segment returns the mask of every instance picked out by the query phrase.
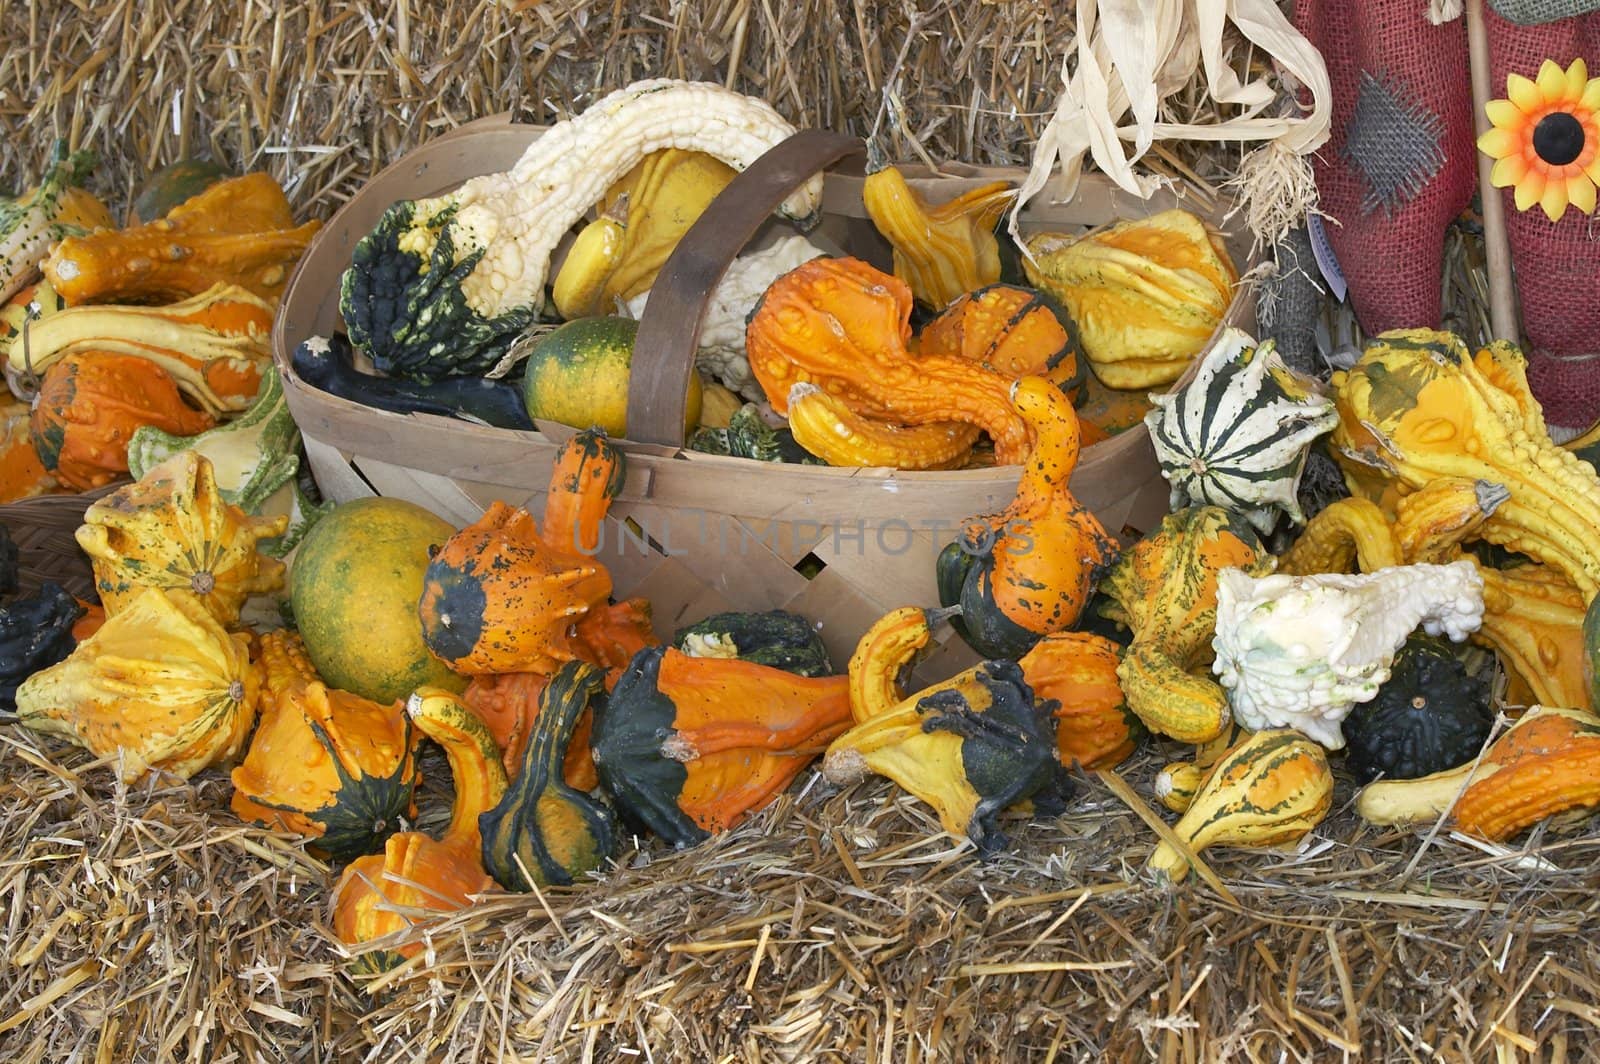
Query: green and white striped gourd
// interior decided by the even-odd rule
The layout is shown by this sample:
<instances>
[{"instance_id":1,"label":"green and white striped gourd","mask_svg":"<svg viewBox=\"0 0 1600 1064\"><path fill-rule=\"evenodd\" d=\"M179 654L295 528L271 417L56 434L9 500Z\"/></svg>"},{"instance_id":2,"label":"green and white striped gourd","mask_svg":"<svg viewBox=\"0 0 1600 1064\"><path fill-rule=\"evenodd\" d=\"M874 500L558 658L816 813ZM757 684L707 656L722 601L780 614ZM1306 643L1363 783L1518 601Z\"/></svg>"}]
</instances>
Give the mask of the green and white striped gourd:
<instances>
[{"instance_id":1,"label":"green and white striped gourd","mask_svg":"<svg viewBox=\"0 0 1600 1064\"><path fill-rule=\"evenodd\" d=\"M1259 345L1241 330L1228 328L1204 356L1192 381L1172 393L1151 396L1155 406L1145 418L1162 472L1170 484L1172 509L1208 503L1238 513L1264 534L1270 531L1280 509L1299 525L1305 521L1295 496L1312 441L1339 424L1333 402L1319 391L1316 383L1288 368L1270 340Z\"/></svg>"}]
</instances>

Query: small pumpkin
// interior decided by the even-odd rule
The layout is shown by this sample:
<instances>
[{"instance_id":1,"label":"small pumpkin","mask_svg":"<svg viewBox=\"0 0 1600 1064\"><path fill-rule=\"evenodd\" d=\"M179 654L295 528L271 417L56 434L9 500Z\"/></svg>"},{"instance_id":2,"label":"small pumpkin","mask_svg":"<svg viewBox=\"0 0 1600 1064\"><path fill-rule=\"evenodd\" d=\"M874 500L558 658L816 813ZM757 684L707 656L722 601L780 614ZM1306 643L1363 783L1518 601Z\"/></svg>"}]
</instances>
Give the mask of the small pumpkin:
<instances>
[{"instance_id":1,"label":"small pumpkin","mask_svg":"<svg viewBox=\"0 0 1600 1064\"><path fill-rule=\"evenodd\" d=\"M961 542L967 571L961 580L962 634L978 653L991 657L1017 658L1042 636L1073 627L1082 611L1095 580L1117 557L1118 546L1096 517L1073 496L1068 483L1081 453L1077 417L1062 392L1043 377L1027 377L1012 386L1012 402L1036 438L1013 499L1002 513L970 519ZM949 574L941 582L953 587L957 575ZM961 558L951 558L945 565L963 565Z\"/></svg>"},{"instance_id":2,"label":"small pumpkin","mask_svg":"<svg viewBox=\"0 0 1600 1064\"><path fill-rule=\"evenodd\" d=\"M1009 379L1040 375L1055 383L1072 402L1080 398L1086 372L1085 362L1079 358L1075 326L1064 307L1047 293L1018 285L995 283L964 293L922 329L916 341L919 355L944 355L961 357L991 369Z\"/></svg>"},{"instance_id":3,"label":"small pumpkin","mask_svg":"<svg viewBox=\"0 0 1600 1064\"><path fill-rule=\"evenodd\" d=\"M97 588L109 614L114 615L143 588L152 586L189 591L225 626L236 623L246 597L283 589L286 571L283 563L258 551L259 542L285 533L289 517L253 517L222 499L209 459L195 451L182 451L147 472L145 477L91 504L75 537L92 562Z\"/></svg>"},{"instance_id":4,"label":"small pumpkin","mask_svg":"<svg viewBox=\"0 0 1600 1064\"><path fill-rule=\"evenodd\" d=\"M1437 639L1413 635L1396 657L1390 674L1371 701L1357 705L1340 724L1348 751L1346 763L1358 783L1367 783L1381 775L1389 779L1411 779L1450 769L1475 758L1489 734L1495 718L1487 682L1469 672L1464 663Z\"/></svg>"},{"instance_id":5,"label":"small pumpkin","mask_svg":"<svg viewBox=\"0 0 1600 1064\"><path fill-rule=\"evenodd\" d=\"M43 467L64 485L80 492L101 487L128 473L127 446L135 430L149 424L175 435L193 435L213 427L213 417L186 404L171 376L149 360L135 356L90 352L65 357L45 373L32 409L29 432Z\"/></svg>"},{"instance_id":6,"label":"small pumpkin","mask_svg":"<svg viewBox=\"0 0 1600 1064\"><path fill-rule=\"evenodd\" d=\"M1273 558L1262 549L1254 531L1242 518L1215 507L1190 507L1166 516L1159 529L1125 551L1099 586L1106 599L1101 612L1134 631L1117 672L1128 706L1151 730L1185 742L1201 743L1216 737L1230 724L1231 714L1224 690L1204 671L1211 658L1217 611L1217 577L1222 568L1237 567L1252 575L1271 571Z\"/></svg>"},{"instance_id":7,"label":"small pumpkin","mask_svg":"<svg viewBox=\"0 0 1600 1064\"><path fill-rule=\"evenodd\" d=\"M498 804L508 785L499 752L486 726L449 691L424 686L406 702L406 712L417 728L444 748L450 765L455 794L450 823L439 840L419 832L402 832L388 837L382 853L360 857L347 865L334 888L332 902L334 932L341 942L354 946L384 938L471 904L471 896L494 887L483 865L480 817ZM422 950L422 944L411 940L392 949L361 953L354 966L367 973L390 969Z\"/></svg>"},{"instance_id":8,"label":"small pumpkin","mask_svg":"<svg viewBox=\"0 0 1600 1064\"><path fill-rule=\"evenodd\" d=\"M1001 273L1000 250L992 229L1016 194L1007 181L980 185L935 206L909 185L898 167L884 166L867 175L862 186L863 203L875 227L893 247L894 275L909 285L917 301L941 310L964 293L998 281Z\"/></svg>"},{"instance_id":9,"label":"small pumpkin","mask_svg":"<svg viewBox=\"0 0 1600 1064\"><path fill-rule=\"evenodd\" d=\"M668 646L642 650L623 673L604 702L597 705L592 745L600 780L625 817L682 848L729 828L774 799L851 722L847 676L810 678L740 660L692 657Z\"/></svg>"},{"instance_id":10,"label":"small pumpkin","mask_svg":"<svg viewBox=\"0 0 1600 1064\"><path fill-rule=\"evenodd\" d=\"M617 838L615 816L608 807L564 782L564 763L569 757L579 717L589 711L592 700L604 698L602 670L586 662L570 662L562 666L542 689L532 736L526 744L520 768L497 804L480 817L484 866L498 883L510 890L524 891L538 886L571 884L581 873L599 868L615 849Z\"/></svg>"},{"instance_id":11,"label":"small pumpkin","mask_svg":"<svg viewBox=\"0 0 1600 1064\"><path fill-rule=\"evenodd\" d=\"M220 282L235 284L269 300L278 298L291 268L322 224L313 220L295 228L290 207L280 185L263 171L221 181L172 208L163 218L125 230L103 229L59 241L41 266L46 277L69 304L171 301L195 295Z\"/></svg>"},{"instance_id":12,"label":"small pumpkin","mask_svg":"<svg viewBox=\"0 0 1600 1064\"><path fill-rule=\"evenodd\" d=\"M953 836L971 839L981 854L991 854L1007 844L997 820L1004 809L1030 799L1035 811L1046 815L1061 812L1072 791L1071 781L1056 756L1051 717L1054 705L1037 701L1016 662L992 661L980 664L948 682L910 696L888 710L869 716L833 741L824 760L823 775L836 785L848 785L872 773L886 776L937 811L943 828Z\"/></svg>"},{"instance_id":13,"label":"small pumpkin","mask_svg":"<svg viewBox=\"0 0 1600 1064\"><path fill-rule=\"evenodd\" d=\"M64 660L29 677L16 691L19 722L34 730L61 735L99 757L120 755L120 776L132 783L154 768L186 779L207 767L236 758L254 724L259 690L259 678L249 659L247 636L227 633L194 594L146 586Z\"/></svg>"},{"instance_id":14,"label":"small pumpkin","mask_svg":"<svg viewBox=\"0 0 1600 1064\"><path fill-rule=\"evenodd\" d=\"M912 293L902 281L854 258L818 258L807 262L780 277L767 289L746 328L746 351L752 370L776 413L787 414L789 395L796 382L812 383L848 404L856 412L888 423L912 426L957 421L977 426L994 438L998 460L1004 465L1020 461L1030 445L1028 427L1009 402L1009 379L962 358L943 355L915 356L910 350Z\"/></svg>"},{"instance_id":15,"label":"small pumpkin","mask_svg":"<svg viewBox=\"0 0 1600 1064\"><path fill-rule=\"evenodd\" d=\"M241 819L288 831L315 841L316 847L341 863L371 852L398 829L401 815L415 816L414 789L420 779L415 754L418 738L400 702L387 707L325 686L317 676L298 636L281 629L261 636L259 662L263 680L260 722L241 764L232 770L234 792L230 806Z\"/></svg>"},{"instance_id":16,"label":"small pumpkin","mask_svg":"<svg viewBox=\"0 0 1600 1064\"><path fill-rule=\"evenodd\" d=\"M1291 729L1268 729L1252 734L1214 765L1172 832L1196 853L1211 845L1260 847L1297 841L1323 820L1331 808L1334 778L1321 745ZM1189 860L1178 848L1163 840L1149 858L1148 867L1174 882L1182 880L1190 870Z\"/></svg>"},{"instance_id":17,"label":"small pumpkin","mask_svg":"<svg viewBox=\"0 0 1600 1064\"><path fill-rule=\"evenodd\" d=\"M15 711L18 686L36 673L65 659L77 645L73 627L85 614L84 607L60 586L52 582L45 582L36 595L13 599L0 606L0 708ZM12 544L8 535L4 543Z\"/></svg>"},{"instance_id":18,"label":"small pumpkin","mask_svg":"<svg viewBox=\"0 0 1600 1064\"><path fill-rule=\"evenodd\" d=\"M1118 645L1103 637L1085 632L1064 632L1047 635L1017 661L1037 699L1054 704L1055 730L1059 760L1066 766L1079 765L1090 770L1114 766L1133 754L1146 730L1136 715L1128 711L1117 674L1121 654Z\"/></svg>"}]
</instances>

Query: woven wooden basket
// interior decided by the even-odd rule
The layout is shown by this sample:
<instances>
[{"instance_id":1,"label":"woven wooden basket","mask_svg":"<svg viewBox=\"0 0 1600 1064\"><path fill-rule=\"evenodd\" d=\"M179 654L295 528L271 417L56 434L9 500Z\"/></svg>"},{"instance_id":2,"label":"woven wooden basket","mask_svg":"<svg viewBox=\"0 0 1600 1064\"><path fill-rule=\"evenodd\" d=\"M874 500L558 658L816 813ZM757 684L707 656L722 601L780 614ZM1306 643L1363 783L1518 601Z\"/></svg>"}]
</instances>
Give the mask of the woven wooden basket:
<instances>
[{"instance_id":1,"label":"woven wooden basket","mask_svg":"<svg viewBox=\"0 0 1600 1064\"><path fill-rule=\"evenodd\" d=\"M122 486L116 484L85 493L45 495L0 505L0 525L4 526L19 549L19 595L34 595L45 582L55 582L80 599L98 601L89 559L79 547L74 536L88 507L95 501Z\"/></svg>"},{"instance_id":2,"label":"woven wooden basket","mask_svg":"<svg viewBox=\"0 0 1600 1064\"><path fill-rule=\"evenodd\" d=\"M861 142L821 131L805 131L776 147L729 185L706 216L684 239L657 279L635 348L629 409L628 474L600 551L620 596L648 596L661 635L720 610L788 608L812 619L837 662L845 661L862 632L885 611L906 604L936 605L933 562L966 517L1003 508L1016 490L1017 468L930 472L778 465L684 451L677 445L695 344L706 299L739 249L773 233L775 207L807 178L826 168L822 221L807 237L828 252L853 255L888 269L891 253L861 207ZM339 330L338 284L356 243L395 200L439 194L478 174L509 169L541 130L500 117L469 124L426 145L378 175L321 229L288 283L272 339L288 402L302 430L313 472L325 496L341 501L377 494L409 499L460 525L474 520L497 498L539 512L557 446L575 430L542 422L537 432L507 431L424 414L404 415L370 409L310 387L294 374L289 355L303 338ZM1153 526L1167 509L1168 487L1159 474L1147 433L1141 425L1086 449L1071 482L1074 493L1112 530L1128 540ZM1222 226L1222 212L1203 210L1174 190L1144 202L1091 175L1071 203L1053 204L1047 190L1022 217L1026 228L1074 232L1182 204ZM1021 170L951 166L938 173L908 165L910 181L937 203L997 177L1020 182ZM973 660L958 638L929 654L925 667L932 674ZM1254 303L1243 284L1225 323L1251 329ZM1228 236L1236 263L1248 260L1248 240Z\"/></svg>"}]
</instances>

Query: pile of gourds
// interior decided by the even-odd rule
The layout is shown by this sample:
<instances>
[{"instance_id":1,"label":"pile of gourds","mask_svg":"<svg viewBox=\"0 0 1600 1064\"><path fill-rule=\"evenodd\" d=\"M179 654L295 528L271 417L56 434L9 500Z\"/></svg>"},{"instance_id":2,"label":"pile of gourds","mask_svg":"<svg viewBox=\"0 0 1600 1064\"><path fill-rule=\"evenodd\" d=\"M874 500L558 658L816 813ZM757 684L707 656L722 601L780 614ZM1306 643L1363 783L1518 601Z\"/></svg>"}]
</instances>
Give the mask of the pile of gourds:
<instances>
[{"instance_id":1,"label":"pile of gourds","mask_svg":"<svg viewBox=\"0 0 1600 1064\"><path fill-rule=\"evenodd\" d=\"M930 204L896 167L880 166L863 180L863 207L894 253L892 274L854 258L833 258L793 230L737 257L709 300L689 387L684 443L691 450L760 460L919 470L1020 463L1033 441L1006 396L1009 383L1028 374L1048 378L1085 412L1085 445L1136 422L1149 406L1145 392L1179 378L1227 312L1238 277L1218 232L1187 211L1173 210L1080 235L1040 233L1019 250L997 224L1016 193L1006 181L981 185L944 203ZM507 173L478 176L444 197L396 202L355 249L341 285L341 313L347 334L312 338L294 354L296 372L315 387L379 409L442 414L523 430L546 421L627 436L627 392L637 322L667 257L738 172L795 131L764 102L709 84L656 79L628 86L546 131ZM815 220L820 203L820 177L800 187L777 212L803 231Z\"/></svg>"},{"instance_id":2,"label":"pile of gourds","mask_svg":"<svg viewBox=\"0 0 1600 1064\"><path fill-rule=\"evenodd\" d=\"M212 164L185 160L154 174L132 204L130 225L118 229L105 205L82 186L95 163L91 153L61 150L37 187L16 200L0 200L0 351L14 400L0 410L0 502L53 492L90 490L139 474L138 453L165 450L215 431L230 438L207 444L233 458L220 478L229 492L243 492L251 509L294 478L297 441L273 383L268 339L274 311L289 272L320 225L315 221L296 226L282 189L264 172L231 177ZM303 498L286 488L272 512L286 514Z\"/></svg>"}]
</instances>

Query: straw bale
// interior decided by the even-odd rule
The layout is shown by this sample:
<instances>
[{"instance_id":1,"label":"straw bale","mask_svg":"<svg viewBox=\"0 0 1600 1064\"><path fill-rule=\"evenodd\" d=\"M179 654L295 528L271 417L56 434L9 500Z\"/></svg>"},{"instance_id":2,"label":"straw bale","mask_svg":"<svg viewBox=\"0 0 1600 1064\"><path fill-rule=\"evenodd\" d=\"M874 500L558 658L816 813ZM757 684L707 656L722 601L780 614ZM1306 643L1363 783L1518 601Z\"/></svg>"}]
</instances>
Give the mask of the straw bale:
<instances>
[{"instance_id":1,"label":"straw bale","mask_svg":"<svg viewBox=\"0 0 1600 1064\"><path fill-rule=\"evenodd\" d=\"M0 130L0 188L22 189L35 178L56 138L97 150L105 161L93 184L120 213L148 170L185 155L208 155L237 168L266 168L283 183L296 207L320 216L333 210L376 170L437 133L471 119L511 109L543 122L581 109L597 95L646 76L714 80L767 99L792 121L876 136L887 157L1025 165L1060 87L1061 64L1074 41L1072 5L1026 0L904 2L900 0L705 0L495 2L491 0L96 0L7 0L0 13ZM1155 165L1191 165L1216 178L1238 159L1237 146L1178 145ZM1209 114L1202 93L1175 101L1175 122Z\"/></svg>"},{"instance_id":2,"label":"straw bale","mask_svg":"<svg viewBox=\"0 0 1600 1064\"><path fill-rule=\"evenodd\" d=\"M775 805L730 834L685 852L630 838L613 870L574 887L492 897L420 936L427 948L402 969L358 989L326 931L326 870L292 843L234 820L221 776L120 789L108 767L12 726L0 726L0 926L9 978L0 980L0 1060L181 1060L654 1060L658 1061L1327 1060L1360 1053L1369 1060L1584 1059L1600 1052L1599 836L1540 829L1514 848L1365 826L1346 810L1353 788L1341 780L1335 815L1295 851L1207 851L1226 897L1196 881L1171 890L1140 875L1155 837L1117 792L1145 794L1164 751L1151 751L1109 778L1082 777L1072 811L1052 823L1010 823L1011 851L988 864L941 831L929 809L880 780L837 791L808 773ZM448 801L441 761L429 761L424 827L437 827Z\"/></svg>"}]
</instances>

